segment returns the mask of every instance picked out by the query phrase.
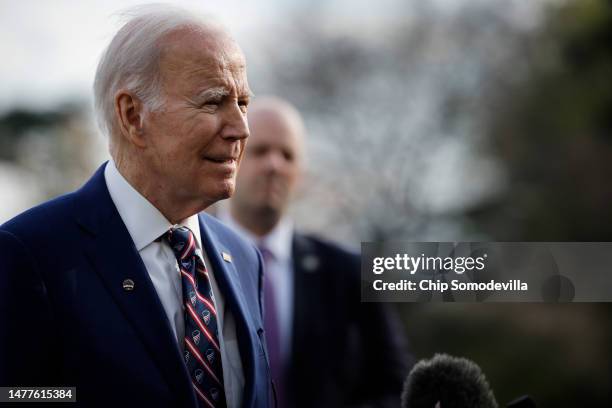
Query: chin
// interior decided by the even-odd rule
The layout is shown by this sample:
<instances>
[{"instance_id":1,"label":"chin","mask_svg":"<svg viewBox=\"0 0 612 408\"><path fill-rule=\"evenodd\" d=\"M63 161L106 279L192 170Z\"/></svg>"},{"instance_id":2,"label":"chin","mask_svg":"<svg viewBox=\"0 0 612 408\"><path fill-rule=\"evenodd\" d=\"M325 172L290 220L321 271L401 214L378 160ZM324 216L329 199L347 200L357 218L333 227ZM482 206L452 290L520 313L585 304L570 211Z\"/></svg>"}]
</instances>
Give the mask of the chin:
<instances>
[{"instance_id":1,"label":"chin","mask_svg":"<svg viewBox=\"0 0 612 408\"><path fill-rule=\"evenodd\" d=\"M282 212L287 206L287 200L284 199L279 197L268 197L265 201L264 206L268 209L272 211L278 212Z\"/></svg>"},{"instance_id":2,"label":"chin","mask_svg":"<svg viewBox=\"0 0 612 408\"><path fill-rule=\"evenodd\" d=\"M229 180L220 183L219 188L215 192L214 196L216 199L216 201L227 199L233 196L234 194L235 188L235 184L233 180Z\"/></svg>"},{"instance_id":3,"label":"chin","mask_svg":"<svg viewBox=\"0 0 612 408\"><path fill-rule=\"evenodd\" d=\"M267 202L260 206L260 211L265 214L270 215L277 214L281 214L285 211L283 206L278 204L279 203L273 203Z\"/></svg>"}]
</instances>

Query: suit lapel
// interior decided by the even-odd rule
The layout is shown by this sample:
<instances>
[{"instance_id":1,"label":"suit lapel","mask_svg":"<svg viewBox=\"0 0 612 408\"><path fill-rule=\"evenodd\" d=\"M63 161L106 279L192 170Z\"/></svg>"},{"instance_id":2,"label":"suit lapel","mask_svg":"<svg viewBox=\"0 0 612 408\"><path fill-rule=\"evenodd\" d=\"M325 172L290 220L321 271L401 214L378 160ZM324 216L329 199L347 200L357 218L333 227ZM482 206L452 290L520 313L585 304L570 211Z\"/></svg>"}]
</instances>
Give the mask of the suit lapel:
<instances>
[{"instance_id":1,"label":"suit lapel","mask_svg":"<svg viewBox=\"0 0 612 408\"><path fill-rule=\"evenodd\" d=\"M156 291L130 236L114 205L106 187L102 166L91 179L78 193L82 199L79 207L74 210L79 224L90 232L90 239L85 242L85 250L95 270L118 305L124 313L127 320L133 327L170 386L186 405L196 406L196 401L188 374L174 336ZM134 284L133 290L127 292L122 285L126 279L131 279Z\"/></svg>"},{"instance_id":2,"label":"suit lapel","mask_svg":"<svg viewBox=\"0 0 612 408\"><path fill-rule=\"evenodd\" d=\"M248 307L241 284L240 278L233 262L223 259L222 253L231 254L227 247L214 231L206 227L204 217L199 215L202 244L211 263L217 283L236 322L236 328L241 360L245 378L245 386L242 406L249 407L253 405L255 396L254 387L255 372L253 335L255 331L251 323L252 319L248 315Z\"/></svg>"}]
</instances>

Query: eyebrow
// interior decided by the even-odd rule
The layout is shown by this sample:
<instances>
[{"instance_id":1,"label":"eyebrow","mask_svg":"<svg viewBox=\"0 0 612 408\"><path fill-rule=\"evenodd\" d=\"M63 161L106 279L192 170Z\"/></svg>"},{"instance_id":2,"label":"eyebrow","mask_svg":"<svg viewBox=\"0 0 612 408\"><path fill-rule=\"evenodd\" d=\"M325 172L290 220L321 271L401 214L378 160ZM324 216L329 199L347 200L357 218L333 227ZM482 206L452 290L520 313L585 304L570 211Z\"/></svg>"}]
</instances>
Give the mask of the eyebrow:
<instances>
[{"instance_id":1,"label":"eyebrow","mask_svg":"<svg viewBox=\"0 0 612 408\"><path fill-rule=\"evenodd\" d=\"M218 86L220 87L215 87L206 89L198 93L197 93L196 97L203 99L223 98L229 95L230 91L226 88L222 86ZM239 97L254 97L254 94L250 88L246 88L244 95L239 95Z\"/></svg>"},{"instance_id":2,"label":"eyebrow","mask_svg":"<svg viewBox=\"0 0 612 408\"><path fill-rule=\"evenodd\" d=\"M215 98L222 98L227 96L231 93L224 87L212 87L214 88L209 88L202 91L197 94L197 97L204 99Z\"/></svg>"}]
</instances>

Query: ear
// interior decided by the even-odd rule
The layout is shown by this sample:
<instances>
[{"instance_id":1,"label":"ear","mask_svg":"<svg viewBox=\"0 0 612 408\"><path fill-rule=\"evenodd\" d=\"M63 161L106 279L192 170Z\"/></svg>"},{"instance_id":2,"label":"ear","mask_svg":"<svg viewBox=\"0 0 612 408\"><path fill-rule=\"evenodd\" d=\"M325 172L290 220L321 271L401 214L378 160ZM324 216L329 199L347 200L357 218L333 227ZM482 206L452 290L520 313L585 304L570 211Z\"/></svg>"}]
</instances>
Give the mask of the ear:
<instances>
[{"instance_id":1,"label":"ear","mask_svg":"<svg viewBox=\"0 0 612 408\"><path fill-rule=\"evenodd\" d=\"M143 132L144 105L137 96L127 90L121 89L115 95L114 101L115 113L118 119L119 130L122 136L128 141L138 147L146 147L146 141Z\"/></svg>"}]
</instances>

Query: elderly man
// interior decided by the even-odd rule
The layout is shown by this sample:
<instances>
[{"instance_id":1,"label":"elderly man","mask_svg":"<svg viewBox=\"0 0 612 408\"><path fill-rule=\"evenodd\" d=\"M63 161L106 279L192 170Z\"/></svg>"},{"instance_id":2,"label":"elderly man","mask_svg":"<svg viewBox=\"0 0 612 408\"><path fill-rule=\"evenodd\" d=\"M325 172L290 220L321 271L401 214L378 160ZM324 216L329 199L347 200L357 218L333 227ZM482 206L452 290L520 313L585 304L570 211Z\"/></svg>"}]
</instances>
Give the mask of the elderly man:
<instances>
[{"instance_id":1,"label":"elderly man","mask_svg":"<svg viewBox=\"0 0 612 408\"><path fill-rule=\"evenodd\" d=\"M360 263L359 256L328 242L296 232L286 212L302 171L304 126L297 110L285 101L265 96L253 102L249 115L251 135L242 166L237 179L237 188L228 208L222 208L218 217L259 245L267 267L265 283L265 326L272 373L281 407L318 407L373 406L398 407L403 379L408 371L402 331L398 329L397 317L383 304L360 304Z\"/></svg>"},{"instance_id":2,"label":"elderly man","mask_svg":"<svg viewBox=\"0 0 612 408\"><path fill-rule=\"evenodd\" d=\"M0 386L76 386L76 401L84 406L243 407L269 407L271 391L261 315L262 261L256 249L211 217L199 213L213 203L233 195L236 174L249 133L246 115L249 96L244 57L239 47L223 29L188 12L163 6L141 7L113 38L98 66L94 88L96 109L103 129L107 132L112 160L102 166L80 190L35 207L0 226Z\"/></svg>"}]
</instances>

